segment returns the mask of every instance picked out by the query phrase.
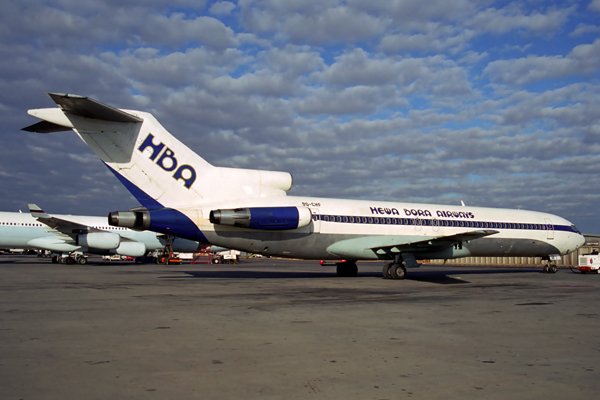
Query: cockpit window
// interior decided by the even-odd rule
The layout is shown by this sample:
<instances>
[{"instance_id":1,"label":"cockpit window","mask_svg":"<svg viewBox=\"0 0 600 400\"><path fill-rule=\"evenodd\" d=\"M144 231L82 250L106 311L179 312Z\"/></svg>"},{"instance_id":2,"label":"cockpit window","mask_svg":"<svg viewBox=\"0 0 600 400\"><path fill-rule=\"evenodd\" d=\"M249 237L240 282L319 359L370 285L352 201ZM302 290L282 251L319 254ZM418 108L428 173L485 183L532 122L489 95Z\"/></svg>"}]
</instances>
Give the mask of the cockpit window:
<instances>
[{"instance_id":1,"label":"cockpit window","mask_svg":"<svg viewBox=\"0 0 600 400\"><path fill-rule=\"evenodd\" d=\"M581 235L581 232L578 230L574 224L572 224L571 227L573 231Z\"/></svg>"}]
</instances>

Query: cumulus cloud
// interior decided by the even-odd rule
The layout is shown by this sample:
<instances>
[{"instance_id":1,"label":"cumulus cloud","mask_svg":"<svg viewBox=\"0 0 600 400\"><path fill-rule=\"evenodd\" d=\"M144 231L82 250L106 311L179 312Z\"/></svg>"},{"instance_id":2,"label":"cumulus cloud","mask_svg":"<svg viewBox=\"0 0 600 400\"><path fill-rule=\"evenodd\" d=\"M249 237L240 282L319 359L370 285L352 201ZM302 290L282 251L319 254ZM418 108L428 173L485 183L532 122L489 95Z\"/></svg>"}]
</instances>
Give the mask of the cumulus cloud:
<instances>
[{"instance_id":1,"label":"cumulus cloud","mask_svg":"<svg viewBox=\"0 0 600 400\"><path fill-rule=\"evenodd\" d=\"M514 30L524 30L536 33L542 33L553 32L560 29L564 24L567 19L575 10L575 6L561 9L550 9L545 12L535 11L528 13L518 5L512 4L502 9L489 8L479 12L467 25L478 31L485 31L497 34L502 34Z\"/></svg>"},{"instance_id":2,"label":"cumulus cloud","mask_svg":"<svg viewBox=\"0 0 600 400\"><path fill-rule=\"evenodd\" d=\"M565 56L535 56L531 55L524 58L509 60L501 60L490 62L484 71L493 81L506 83L516 85L524 85L541 80L565 77L575 75L588 75L598 71L600 68L600 39L596 39L593 44L584 44L576 46L570 53Z\"/></svg>"},{"instance_id":3,"label":"cumulus cloud","mask_svg":"<svg viewBox=\"0 0 600 400\"><path fill-rule=\"evenodd\" d=\"M215 2L209 9L210 14L220 15L226 15L231 13L236 7L234 3L226 1Z\"/></svg>"},{"instance_id":4,"label":"cumulus cloud","mask_svg":"<svg viewBox=\"0 0 600 400\"><path fill-rule=\"evenodd\" d=\"M438 24L429 24L435 26L424 33L417 33L411 32L388 35L382 38L381 43L381 49L386 52L391 53L406 52L444 52L450 50L456 52L463 48L476 34L473 30L465 29L467 30L449 29L440 29Z\"/></svg>"},{"instance_id":5,"label":"cumulus cloud","mask_svg":"<svg viewBox=\"0 0 600 400\"><path fill-rule=\"evenodd\" d=\"M600 32L600 26L595 25L583 24L578 24L574 31L569 34L569 36L574 37L579 36L590 33L595 33Z\"/></svg>"}]
</instances>

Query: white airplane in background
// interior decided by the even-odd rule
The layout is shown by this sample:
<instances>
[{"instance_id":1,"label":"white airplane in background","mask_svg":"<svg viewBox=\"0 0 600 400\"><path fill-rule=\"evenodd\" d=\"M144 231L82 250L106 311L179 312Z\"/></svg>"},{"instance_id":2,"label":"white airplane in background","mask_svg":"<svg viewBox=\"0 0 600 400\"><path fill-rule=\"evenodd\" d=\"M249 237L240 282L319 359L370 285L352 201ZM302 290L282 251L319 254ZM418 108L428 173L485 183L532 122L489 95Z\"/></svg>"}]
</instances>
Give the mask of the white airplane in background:
<instances>
[{"instance_id":1,"label":"white airplane in background","mask_svg":"<svg viewBox=\"0 0 600 400\"><path fill-rule=\"evenodd\" d=\"M122 227L109 226L106 217L63 215L48 215L36 205L29 204L30 213L0 212L0 248L15 248L48 250L59 253L68 253L67 257L58 257L53 261L84 264L88 261L81 253L92 253L102 255L109 255L116 254L134 257L141 257L152 251L164 248L166 243L164 235L149 231L137 231ZM195 252L198 247L199 242L179 238L175 238L173 242L174 251L187 252Z\"/></svg>"},{"instance_id":2,"label":"white airplane in background","mask_svg":"<svg viewBox=\"0 0 600 400\"><path fill-rule=\"evenodd\" d=\"M582 246L585 239L572 223L556 215L520 210L375 201L330 199L285 195L292 188L292 177L290 173L217 167L210 164L166 131L151 114L139 111L120 110L83 96L48 93L59 108L32 109L27 112L43 121L22 129L28 131L46 133L74 130L138 200L143 207L109 214L109 223L113 226L152 230L193 240L264 255L321 260L347 260L337 264L338 276L353 276L357 274L356 260L384 260L383 276L387 278L405 279L407 267L417 267L419 259L448 259L471 256L522 256L541 257L548 262L544 271L555 272L557 267L551 261Z\"/></svg>"}]
</instances>

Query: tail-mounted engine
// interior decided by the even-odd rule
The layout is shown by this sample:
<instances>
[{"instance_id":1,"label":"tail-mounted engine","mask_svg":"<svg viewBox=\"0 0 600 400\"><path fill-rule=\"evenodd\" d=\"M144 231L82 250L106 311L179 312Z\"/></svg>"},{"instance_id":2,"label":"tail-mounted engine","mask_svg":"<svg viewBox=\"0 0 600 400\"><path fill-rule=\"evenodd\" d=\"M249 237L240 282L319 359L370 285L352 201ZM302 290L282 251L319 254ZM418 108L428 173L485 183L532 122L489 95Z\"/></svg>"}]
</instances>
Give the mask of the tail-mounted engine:
<instances>
[{"instance_id":1,"label":"tail-mounted engine","mask_svg":"<svg viewBox=\"0 0 600 400\"><path fill-rule=\"evenodd\" d=\"M311 210L305 207L256 207L254 208L243 208L216 210L211 210L209 218L210 222L217 225L223 225L262 230L285 230L302 228L309 225L312 217Z\"/></svg>"},{"instance_id":2,"label":"tail-mounted engine","mask_svg":"<svg viewBox=\"0 0 600 400\"><path fill-rule=\"evenodd\" d=\"M198 228L190 219L181 212L170 208L166 208L155 210L150 210L142 208L128 211L122 211L110 212L108 216L108 221L109 225L129 228L139 230L149 230L189 239L196 241L205 241L205 240Z\"/></svg>"}]
</instances>

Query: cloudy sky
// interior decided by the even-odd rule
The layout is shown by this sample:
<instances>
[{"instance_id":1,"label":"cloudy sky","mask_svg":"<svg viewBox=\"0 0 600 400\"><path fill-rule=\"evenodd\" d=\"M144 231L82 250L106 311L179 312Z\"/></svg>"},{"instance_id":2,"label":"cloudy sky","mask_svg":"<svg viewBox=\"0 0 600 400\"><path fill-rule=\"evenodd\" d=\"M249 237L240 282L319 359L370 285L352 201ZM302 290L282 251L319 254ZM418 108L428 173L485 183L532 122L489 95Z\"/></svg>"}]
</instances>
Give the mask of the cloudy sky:
<instances>
[{"instance_id":1,"label":"cloudy sky","mask_svg":"<svg viewBox=\"0 0 600 400\"><path fill-rule=\"evenodd\" d=\"M528 209L556 213L576 223L582 231L600 233L600 0L569 1L395 0L242 0L238 1L164 0L23 0L3 3L0 15L0 188L0 211L25 210L27 202L35 202L50 213L102 215L138 204L73 132L44 135L19 131L38 120L25 114L29 108L55 107L45 92L59 92L85 95L114 106L152 112L169 131L215 165L287 171L294 175L295 185L290 194L342 198L411 201Z\"/></svg>"}]
</instances>

